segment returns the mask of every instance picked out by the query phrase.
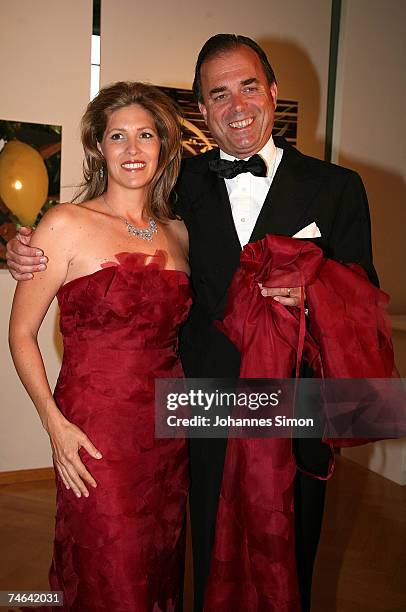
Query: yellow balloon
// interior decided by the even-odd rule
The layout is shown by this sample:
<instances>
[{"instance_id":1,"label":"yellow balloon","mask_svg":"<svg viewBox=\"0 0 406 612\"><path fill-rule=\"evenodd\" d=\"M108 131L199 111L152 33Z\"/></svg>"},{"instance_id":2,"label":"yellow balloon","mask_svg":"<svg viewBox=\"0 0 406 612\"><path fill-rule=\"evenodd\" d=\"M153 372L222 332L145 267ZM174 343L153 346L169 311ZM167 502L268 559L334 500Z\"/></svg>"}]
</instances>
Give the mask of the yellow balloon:
<instances>
[{"instance_id":1,"label":"yellow balloon","mask_svg":"<svg viewBox=\"0 0 406 612\"><path fill-rule=\"evenodd\" d=\"M40 210L46 201L48 193L48 176L45 164L40 154L31 146L17 140L13 140L7 143L0 154L0 196L6 205L23 225L33 225Z\"/></svg>"}]
</instances>

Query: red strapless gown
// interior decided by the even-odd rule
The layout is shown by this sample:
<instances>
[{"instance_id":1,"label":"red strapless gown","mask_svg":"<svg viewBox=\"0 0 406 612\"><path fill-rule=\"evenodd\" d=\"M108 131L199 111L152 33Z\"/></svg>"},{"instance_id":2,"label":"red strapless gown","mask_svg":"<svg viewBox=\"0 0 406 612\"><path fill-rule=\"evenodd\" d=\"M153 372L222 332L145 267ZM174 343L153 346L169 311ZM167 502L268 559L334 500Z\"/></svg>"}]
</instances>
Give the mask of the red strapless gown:
<instances>
[{"instance_id":1,"label":"red strapless gown","mask_svg":"<svg viewBox=\"0 0 406 612\"><path fill-rule=\"evenodd\" d=\"M183 272L164 269L165 255L158 251L151 264L146 265L146 256L141 254L122 254L117 257L119 264L110 264L98 271L65 284L58 292L64 348L63 362L55 393L56 402L65 416L83 430L104 456L101 460L92 459L82 448L81 458L98 483L97 489L89 488L89 498L78 498L58 480L55 545L50 577L51 589L64 591L65 610L80 612L139 612L178 611L182 609L185 510L188 490L188 453L185 439L154 439L154 378L182 377L182 371L177 352L179 328L186 318L191 304L191 296L187 277Z\"/></svg>"}]
</instances>

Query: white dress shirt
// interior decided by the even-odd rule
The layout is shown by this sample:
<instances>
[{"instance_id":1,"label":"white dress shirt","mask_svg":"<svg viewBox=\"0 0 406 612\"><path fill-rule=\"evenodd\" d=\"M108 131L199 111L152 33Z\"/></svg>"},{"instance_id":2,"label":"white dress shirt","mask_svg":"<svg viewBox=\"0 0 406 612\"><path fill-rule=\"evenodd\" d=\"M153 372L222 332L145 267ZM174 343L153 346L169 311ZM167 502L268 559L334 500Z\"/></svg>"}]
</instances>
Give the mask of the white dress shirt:
<instances>
[{"instance_id":1,"label":"white dress shirt","mask_svg":"<svg viewBox=\"0 0 406 612\"><path fill-rule=\"evenodd\" d=\"M231 179L224 179L228 193L235 226L242 248L248 243L258 217L274 177L283 155L283 150L275 147L272 136L266 144L258 153L265 160L267 167L267 177L261 177L254 176L250 172L242 173ZM235 158L220 150L220 158L233 161Z\"/></svg>"}]
</instances>

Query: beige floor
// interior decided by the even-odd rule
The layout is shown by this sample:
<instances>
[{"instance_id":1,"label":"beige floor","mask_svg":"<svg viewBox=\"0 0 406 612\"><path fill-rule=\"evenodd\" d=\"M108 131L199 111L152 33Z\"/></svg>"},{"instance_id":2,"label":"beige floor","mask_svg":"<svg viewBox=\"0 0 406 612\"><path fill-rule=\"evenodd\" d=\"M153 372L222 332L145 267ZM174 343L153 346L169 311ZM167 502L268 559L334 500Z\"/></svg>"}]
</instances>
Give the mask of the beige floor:
<instances>
[{"instance_id":1,"label":"beige floor","mask_svg":"<svg viewBox=\"0 0 406 612\"><path fill-rule=\"evenodd\" d=\"M344 459L339 459L335 476L329 484L325 520L315 574L314 593L312 612L406 612L406 487L401 487ZM54 486L51 481L0 486L0 590L28 590L47 589L47 572L49 564L53 527L54 503ZM191 611L190 555L187 576L185 612Z\"/></svg>"}]
</instances>

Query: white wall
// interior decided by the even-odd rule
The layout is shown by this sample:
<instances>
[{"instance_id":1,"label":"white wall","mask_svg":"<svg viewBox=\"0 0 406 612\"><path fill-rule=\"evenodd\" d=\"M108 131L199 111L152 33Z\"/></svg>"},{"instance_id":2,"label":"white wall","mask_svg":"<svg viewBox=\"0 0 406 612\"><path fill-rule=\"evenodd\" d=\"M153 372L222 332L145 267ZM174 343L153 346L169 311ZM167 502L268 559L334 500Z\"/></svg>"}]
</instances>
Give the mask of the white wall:
<instances>
[{"instance_id":1,"label":"white wall","mask_svg":"<svg viewBox=\"0 0 406 612\"><path fill-rule=\"evenodd\" d=\"M406 314L406 288L404 267L406 259L406 123L404 119L404 109L406 101L406 30L406 3L401 0L343 0L343 6L335 122L334 145L335 157L338 163L354 168L361 174L367 190L371 212L375 263L383 289L391 295L391 313ZM360 448L342 451L346 456L401 484L406 484L406 440L379 443ZM394 342L397 364L402 376L406 378L406 331L394 331Z\"/></svg>"},{"instance_id":2,"label":"white wall","mask_svg":"<svg viewBox=\"0 0 406 612\"><path fill-rule=\"evenodd\" d=\"M79 124L83 111L89 100L90 84L90 52L92 21L92 0L25 0L14 0L1 3L1 29L0 46L2 59L0 63L0 79L2 94L0 98L0 119L16 120L62 125L62 181L61 200L66 201L71 199L75 186L81 178L82 150L79 135Z\"/></svg>"},{"instance_id":3,"label":"white wall","mask_svg":"<svg viewBox=\"0 0 406 612\"><path fill-rule=\"evenodd\" d=\"M0 424L0 471L36 468L50 466L52 462L48 436L43 429L34 407L17 377L8 348L8 322L15 285L14 281L7 271L0 270L0 288L1 292L0 311L0 338L1 356L0 383L2 392L1 397ZM57 326L57 305L53 303L44 321L39 334L39 342L45 362L50 383L53 389L58 375L61 354L59 334Z\"/></svg>"},{"instance_id":4,"label":"white wall","mask_svg":"<svg viewBox=\"0 0 406 612\"><path fill-rule=\"evenodd\" d=\"M0 118L62 125L62 140L61 199L70 200L74 191L74 186L80 181L82 156L78 127L82 112L89 100L90 82L90 42L92 23L92 0L13 0L12 2L2 1L0 11L1 26L0 47L1 54L0 71L1 94L0 99ZM51 462L48 439L42 429L34 408L16 376L8 351L7 332L11 301L15 285L7 271L1 270L0 275L0 379L1 396L0 425L0 471L50 466ZM55 382L59 364L55 326L55 308L53 307L45 320L40 333L41 344L51 383Z\"/></svg>"},{"instance_id":5,"label":"white wall","mask_svg":"<svg viewBox=\"0 0 406 612\"><path fill-rule=\"evenodd\" d=\"M406 225L406 125L405 118L406 90L406 1L397 0L343 0L343 8L335 118L334 151L337 162L355 169L361 174L367 190L371 211L375 262L383 289L391 295L391 313L406 313L406 298L404 264L406 260L406 242L404 236Z\"/></svg>"},{"instance_id":6,"label":"white wall","mask_svg":"<svg viewBox=\"0 0 406 612\"><path fill-rule=\"evenodd\" d=\"M304 152L322 157L324 150L325 115L328 69L331 1L327 0L283 0L252 0L248 3L231 0L186 1L182 0L160 1L149 3L126 0L103 0L101 27L101 85L120 79L127 79L147 81L156 85L191 88L197 55L204 42L212 35L221 32L243 34L256 39L267 52L276 74L281 98L299 100L299 124L298 145Z\"/></svg>"}]
</instances>

